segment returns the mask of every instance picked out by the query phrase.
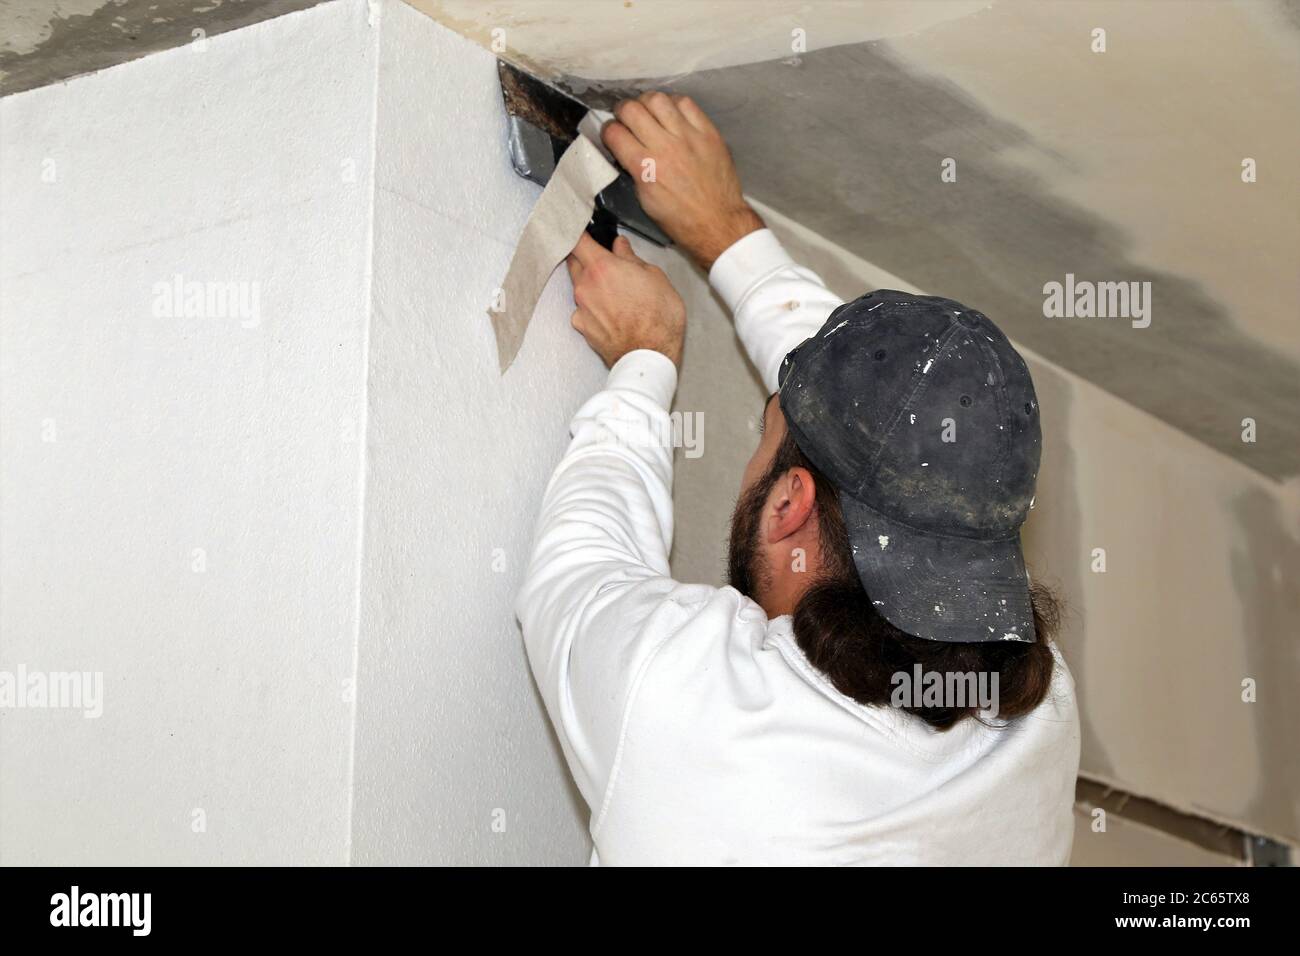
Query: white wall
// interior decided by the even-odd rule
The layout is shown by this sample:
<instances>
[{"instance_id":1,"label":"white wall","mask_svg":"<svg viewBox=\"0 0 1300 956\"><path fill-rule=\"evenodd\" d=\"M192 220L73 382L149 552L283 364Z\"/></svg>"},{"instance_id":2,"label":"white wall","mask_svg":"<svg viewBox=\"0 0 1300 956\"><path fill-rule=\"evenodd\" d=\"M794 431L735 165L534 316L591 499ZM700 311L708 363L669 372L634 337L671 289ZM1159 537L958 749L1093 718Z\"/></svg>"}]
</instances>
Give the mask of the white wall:
<instances>
[{"instance_id":1,"label":"white wall","mask_svg":"<svg viewBox=\"0 0 1300 956\"><path fill-rule=\"evenodd\" d=\"M506 125L494 59L488 52L399 3L384 8L378 103L373 308L370 344L368 460L352 855L357 863L579 863L587 857L586 811L573 791L532 681L511 604L527 560L542 491L566 444L568 419L604 380L604 367L570 327L571 291L563 268L553 276L514 365L501 377L486 311L539 189L513 174L505 151Z\"/></svg>"},{"instance_id":2,"label":"white wall","mask_svg":"<svg viewBox=\"0 0 1300 956\"><path fill-rule=\"evenodd\" d=\"M4 217L0 248L0 669L102 671L103 715L95 720L64 710L19 708L0 711L0 863L339 863L346 859L350 708L343 691L353 672L363 397L374 41L359 5L346 3L285 17L108 70L0 100L0 186ZM168 318L154 315L155 282L247 283L258 290L258 316ZM206 833L191 831L194 809L206 812Z\"/></svg>"},{"instance_id":3,"label":"white wall","mask_svg":"<svg viewBox=\"0 0 1300 956\"><path fill-rule=\"evenodd\" d=\"M530 678L512 606L544 483L567 442L567 419L603 379L603 367L570 327L567 277L551 283L516 364L502 379L485 311L538 191L510 171L493 57L400 4L344 0L212 38L203 51L185 47L1 101L0 391L0 671L103 671L103 716L29 707L0 710L0 862L13 864L455 862L570 863L586 860L585 821ZM259 316L170 318L154 315L155 282L246 282L258 291ZM206 812L206 833L191 832L194 809Z\"/></svg>"}]
</instances>

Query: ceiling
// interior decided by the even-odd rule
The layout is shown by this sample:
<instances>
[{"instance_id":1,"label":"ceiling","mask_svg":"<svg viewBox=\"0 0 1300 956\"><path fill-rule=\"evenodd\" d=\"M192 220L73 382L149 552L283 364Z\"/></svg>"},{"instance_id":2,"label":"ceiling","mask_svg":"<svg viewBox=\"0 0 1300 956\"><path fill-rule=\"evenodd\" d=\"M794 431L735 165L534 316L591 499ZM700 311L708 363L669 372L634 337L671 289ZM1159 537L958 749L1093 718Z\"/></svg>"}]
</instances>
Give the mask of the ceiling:
<instances>
[{"instance_id":1,"label":"ceiling","mask_svg":"<svg viewBox=\"0 0 1300 956\"><path fill-rule=\"evenodd\" d=\"M910 283L979 308L1032 350L1277 480L1300 476L1300 190L1292 166L1300 148L1300 8L1296 0L1127 0L860 2L776 2L760 0L407 0L428 15L597 106L653 86L688 92L712 115L732 145L748 193ZM0 89L11 93L190 40L194 27L212 34L317 2L305 0L39 0L1 18ZM1094 282L1151 282L1151 326L1135 329L1126 318L1045 318L1043 286L1068 275ZM1257 162L1258 181L1244 184L1240 170L1246 157ZM1257 442L1241 441L1243 417L1257 421ZM1094 29L1106 30L1106 52L1092 51ZM956 182L941 181L944 160L955 160Z\"/></svg>"},{"instance_id":2,"label":"ceiling","mask_svg":"<svg viewBox=\"0 0 1300 956\"><path fill-rule=\"evenodd\" d=\"M0 95L8 95L113 66L154 52L188 43L200 36L212 36L276 16L316 5L323 0L14 0L0 7Z\"/></svg>"},{"instance_id":3,"label":"ceiling","mask_svg":"<svg viewBox=\"0 0 1300 956\"><path fill-rule=\"evenodd\" d=\"M747 192L856 254L918 286L980 308L1022 344L1263 473L1282 480L1300 475L1300 189L1290 167L1300 150L1300 9L1297 2L1190 0L1138 3L1099 0L895 3L683 2L582 3L559 0L408 0L427 14L491 48L495 28L509 58L598 106L651 87L690 93L710 113L731 143ZM1095 282L1151 282L1151 325L1140 329L1124 318L1045 318L1043 288L1068 276ZM1242 419L1256 419L1258 441L1242 442ZM1242 160L1255 159L1258 181L1242 183ZM946 159L956 160L956 182L940 181ZM1106 30L1106 52L1091 49L1096 28ZM795 29L803 30L807 50L790 49Z\"/></svg>"}]
</instances>

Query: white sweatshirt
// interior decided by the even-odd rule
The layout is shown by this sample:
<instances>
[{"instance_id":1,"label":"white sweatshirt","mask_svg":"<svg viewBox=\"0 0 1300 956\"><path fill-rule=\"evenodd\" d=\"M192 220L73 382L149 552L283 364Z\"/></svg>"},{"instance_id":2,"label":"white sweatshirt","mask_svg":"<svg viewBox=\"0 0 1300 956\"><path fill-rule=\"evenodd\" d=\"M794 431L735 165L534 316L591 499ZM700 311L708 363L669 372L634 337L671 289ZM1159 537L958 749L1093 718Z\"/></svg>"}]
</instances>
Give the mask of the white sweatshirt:
<instances>
[{"instance_id":1,"label":"white sweatshirt","mask_svg":"<svg viewBox=\"0 0 1300 956\"><path fill-rule=\"evenodd\" d=\"M731 588L679 583L670 576L672 453L667 415L678 375L672 362L657 352L638 349L611 368L605 389L586 402L571 422L572 441L545 494L532 561L516 606L534 673L570 769L592 813L593 864L1066 864L1073 839L1072 807L1080 739L1072 679L1060 658L1053 690L1035 712L996 730L968 718L944 733L892 707L865 707L838 692L805 658L794 639L790 615L769 620L760 605ZM839 301L814 274L795 265L770 231L762 229L739 240L712 267L709 281L733 311L738 334L770 391L785 353L817 330Z\"/></svg>"}]
</instances>

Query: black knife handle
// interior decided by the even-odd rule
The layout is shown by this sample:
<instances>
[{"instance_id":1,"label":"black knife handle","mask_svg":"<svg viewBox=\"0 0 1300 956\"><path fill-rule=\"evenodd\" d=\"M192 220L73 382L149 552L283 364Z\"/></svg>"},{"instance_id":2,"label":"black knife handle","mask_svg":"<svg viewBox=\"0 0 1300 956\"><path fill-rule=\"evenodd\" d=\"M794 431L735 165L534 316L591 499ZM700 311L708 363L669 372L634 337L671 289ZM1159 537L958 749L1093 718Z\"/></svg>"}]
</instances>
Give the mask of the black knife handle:
<instances>
[{"instance_id":1,"label":"black knife handle","mask_svg":"<svg viewBox=\"0 0 1300 956\"><path fill-rule=\"evenodd\" d=\"M588 234L607 250L612 250L613 241L617 236L618 219L614 214L601 206L597 206L589 223L586 230Z\"/></svg>"}]
</instances>

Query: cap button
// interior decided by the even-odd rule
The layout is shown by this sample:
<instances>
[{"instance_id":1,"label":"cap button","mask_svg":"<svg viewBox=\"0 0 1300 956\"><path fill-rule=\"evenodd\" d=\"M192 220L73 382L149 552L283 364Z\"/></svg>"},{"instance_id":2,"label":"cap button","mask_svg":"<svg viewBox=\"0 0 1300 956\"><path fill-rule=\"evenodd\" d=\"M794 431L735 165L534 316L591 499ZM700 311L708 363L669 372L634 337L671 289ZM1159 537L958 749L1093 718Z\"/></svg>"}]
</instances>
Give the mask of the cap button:
<instances>
[{"instance_id":1,"label":"cap button","mask_svg":"<svg viewBox=\"0 0 1300 956\"><path fill-rule=\"evenodd\" d=\"M973 329L978 327L978 317L968 311L959 314L956 320L959 324L968 329Z\"/></svg>"}]
</instances>

